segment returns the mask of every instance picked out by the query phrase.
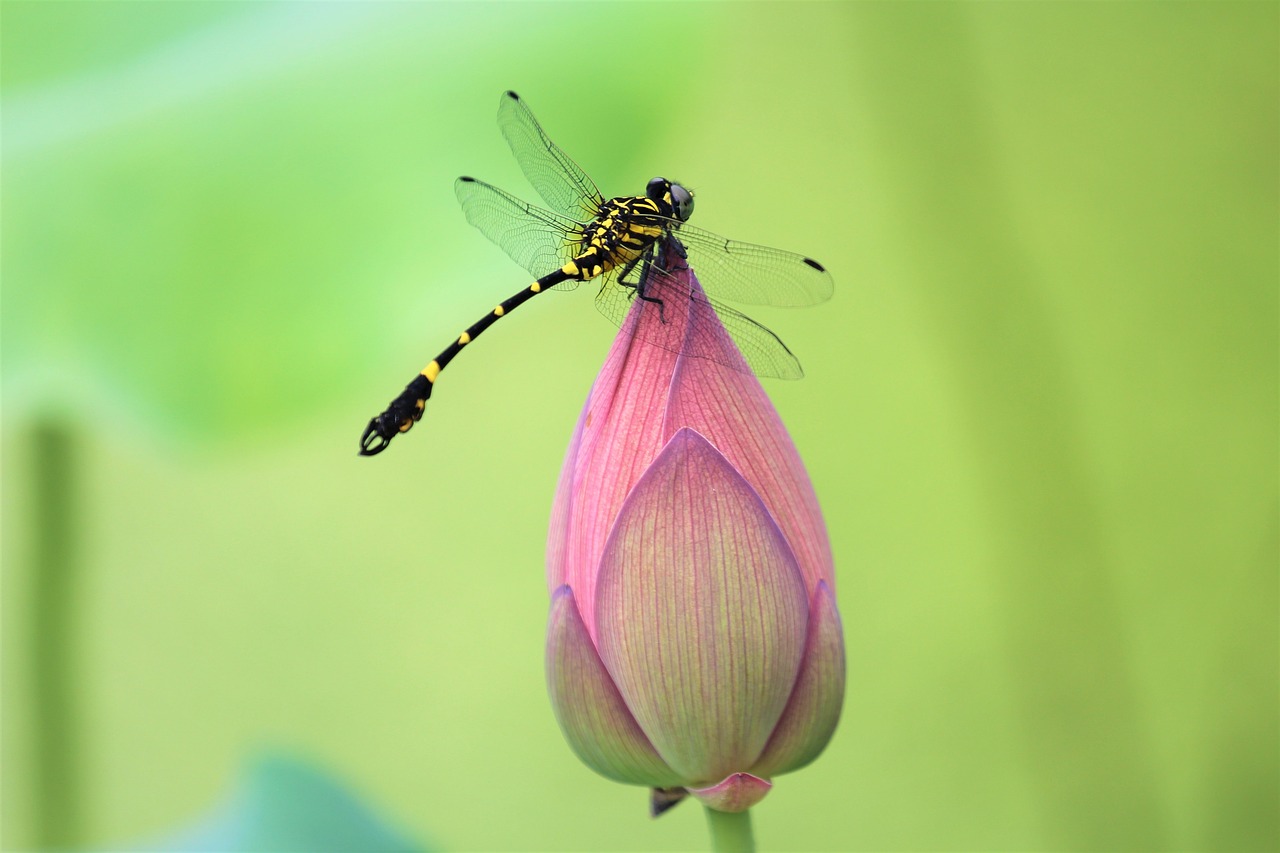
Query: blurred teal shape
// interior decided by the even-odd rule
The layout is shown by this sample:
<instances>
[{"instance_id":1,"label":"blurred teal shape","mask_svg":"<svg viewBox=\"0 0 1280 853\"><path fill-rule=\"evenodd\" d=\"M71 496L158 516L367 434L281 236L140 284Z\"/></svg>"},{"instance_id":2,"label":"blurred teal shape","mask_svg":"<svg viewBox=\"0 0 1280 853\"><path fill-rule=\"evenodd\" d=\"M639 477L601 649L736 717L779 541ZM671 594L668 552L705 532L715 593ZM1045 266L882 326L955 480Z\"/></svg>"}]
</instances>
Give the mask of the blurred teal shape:
<instances>
[{"instance_id":1,"label":"blurred teal shape","mask_svg":"<svg viewBox=\"0 0 1280 853\"><path fill-rule=\"evenodd\" d=\"M226 802L214 809L207 817L159 842L127 848L178 853L285 853L292 850L313 853L426 853L428 849L391 824L336 777L301 758L281 752L266 752L251 759L243 770L239 783Z\"/></svg>"}]
</instances>

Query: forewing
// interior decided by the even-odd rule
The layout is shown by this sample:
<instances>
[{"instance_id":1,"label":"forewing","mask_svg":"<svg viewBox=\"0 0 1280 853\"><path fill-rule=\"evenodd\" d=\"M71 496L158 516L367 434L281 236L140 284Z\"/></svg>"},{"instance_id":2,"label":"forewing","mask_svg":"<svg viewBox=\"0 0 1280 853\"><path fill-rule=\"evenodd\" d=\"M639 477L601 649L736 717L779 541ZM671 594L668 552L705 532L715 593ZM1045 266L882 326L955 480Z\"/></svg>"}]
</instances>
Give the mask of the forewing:
<instances>
[{"instance_id":1,"label":"forewing","mask_svg":"<svg viewBox=\"0 0 1280 853\"><path fill-rule=\"evenodd\" d=\"M745 304L784 307L811 306L828 300L834 291L831 274L818 262L801 254L764 246L727 239L716 234L671 219L644 217L669 230L687 248L689 264L711 297Z\"/></svg>"},{"instance_id":2,"label":"forewing","mask_svg":"<svg viewBox=\"0 0 1280 853\"><path fill-rule=\"evenodd\" d=\"M604 200L595 184L577 164L547 136L525 103L515 92L507 91L501 96L498 114L498 124L522 170L535 189L553 211L576 219L591 220Z\"/></svg>"},{"instance_id":3,"label":"forewing","mask_svg":"<svg viewBox=\"0 0 1280 853\"><path fill-rule=\"evenodd\" d=\"M576 255L577 241L581 238L582 226L578 222L525 202L494 186L470 177L460 177L455 183L455 192L468 222L474 226L535 278L539 278L559 268Z\"/></svg>"}]
</instances>

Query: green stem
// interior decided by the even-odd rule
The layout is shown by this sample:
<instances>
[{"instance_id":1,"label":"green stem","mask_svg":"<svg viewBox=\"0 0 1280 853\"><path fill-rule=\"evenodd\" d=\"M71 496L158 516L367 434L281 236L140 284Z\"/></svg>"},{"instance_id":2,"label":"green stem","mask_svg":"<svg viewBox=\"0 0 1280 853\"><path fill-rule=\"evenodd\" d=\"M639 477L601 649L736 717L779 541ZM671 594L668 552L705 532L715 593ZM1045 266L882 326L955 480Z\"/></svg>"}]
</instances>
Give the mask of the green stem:
<instances>
[{"instance_id":1,"label":"green stem","mask_svg":"<svg viewBox=\"0 0 1280 853\"><path fill-rule=\"evenodd\" d=\"M711 850L715 853L754 853L755 847L749 810L735 813L719 811L708 807L706 813L711 836Z\"/></svg>"},{"instance_id":2,"label":"green stem","mask_svg":"<svg viewBox=\"0 0 1280 853\"><path fill-rule=\"evenodd\" d=\"M43 418L35 425L32 436L31 479L31 509L33 522L31 628L32 679L35 817L36 845L41 849L67 849L79 843L79 815L75 679L76 663L74 628L77 593L78 525L76 514L77 471L73 437L64 424Z\"/></svg>"}]
</instances>

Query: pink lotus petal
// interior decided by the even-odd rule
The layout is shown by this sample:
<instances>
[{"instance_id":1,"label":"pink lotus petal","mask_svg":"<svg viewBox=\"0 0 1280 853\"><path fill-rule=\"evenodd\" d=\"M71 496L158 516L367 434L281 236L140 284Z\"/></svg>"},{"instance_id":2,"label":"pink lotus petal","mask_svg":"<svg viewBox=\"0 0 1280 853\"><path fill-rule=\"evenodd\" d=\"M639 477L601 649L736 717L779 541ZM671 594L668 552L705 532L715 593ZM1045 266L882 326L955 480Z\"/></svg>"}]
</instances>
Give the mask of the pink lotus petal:
<instances>
[{"instance_id":1,"label":"pink lotus petal","mask_svg":"<svg viewBox=\"0 0 1280 853\"><path fill-rule=\"evenodd\" d=\"M618 781L655 787L668 787L678 785L681 779L665 764L628 710L603 665L585 629L571 588L563 586L553 595L549 623L546 657L547 680L553 707L566 739L582 761L601 775Z\"/></svg>"},{"instance_id":2,"label":"pink lotus petal","mask_svg":"<svg viewBox=\"0 0 1280 853\"><path fill-rule=\"evenodd\" d=\"M617 337L588 397L566 459L552 509L552 526L548 546L548 580L552 588L565 582L574 588L579 599L585 602L594 600L598 569L605 542L625 498L666 442L662 432L667 389L678 355L636 340L625 326ZM589 632L595 638L594 610L587 606L582 614Z\"/></svg>"},{"instance_id":3,"label":"pink lotus petal","mask_svg":"<svg viewBox=\"0 0 1280 853\"><path fill-rule=\"evenodd\" d=\"M673 379L665 417L664 433L670 435L678 428L689 427L706 436L757 491L794 550L808 589L812 593L819 581L834 582L833 559L823 516L802 460L782 422L757 378L750 373L723 368L701 359L682 358Z\"/></svg>"},{"instance_id":4,"label":"pink lotus petal","mask_svg":"<svg viewBox=\"0 0 1280 853\"><path fill-rule=\"evenodd\" d=\"M751 766L763 749L793 690L807 634L808 598L794 554L754 489L705 438L690 429L679 430L634 488L622 507L603 555L597 595L597 642L600 654L628 708L663 758L688 782L710 781Z\"/></svg>"},{"instance_id":5,"label":"pink lotus petal","mask_svg":"<svg viewBox=\"0 0 1280 853\"><path fill-rule=\"evenodd\" d=\"M616 339L587 400L567 456L553 506L547 558L549 589L568 582L583 602L592 599L605 542L625 499L650 463L681 427L692 427L710 441L754 487L792 547L809 592L822 580L833 585L832 556L823 518L806 471L784 427L758 380L752 374L724 366L702 355L736 353L729 337L713 314L688 313L689 297L669 294L660 313L642 302L633 310ZM703 299L701 288L691 272L681 266L670 279L653 279L652 296L663 298L664 288L689 291ZM584 607L583 618L593 638L597 635L592 611ZM645 342L664 337L670 349ZM675 352L681 339L688 342L683 355Z\"/></svg>"},{"instance_id":6,"label":"pink lotus petal","mask_svg":"<svg viewBox=\"0 0 1280 853\"><path fill-rule=\"evenodd\" d=\"M587 419L581 416L577 423L569 444L558 480L550 517L546 560L549 589L553 595L557 589L566 583L568 540L574 522L569 513L573 502L571 498L577 467L576 462L583 432Z\"/></svg>"},{"instance_id":7,"label":"pink lotus petal","mask_svg":"<svg viewBox=\"0 0 1280 853\"><path fill-rule=\"evenodd\" d=\"M833 584L833 559L821 510L804 465L787 431L760 382L751 373L718 319L711 313L695 313L686 330L686 345L672 381L665 416L664 434L670 436L679 428L690 427L705 435L756 489L794 549L810 593L821 579ZM688 269L669 286L691 288L694 300L706 300L694 273ZM724 360L723 350L732 350L741 369L724 369L706 357ZM688 305L688 296L677 301Z\"/></svg>"},{"instance_id":8,"label":"pink lotus petal","mask_svg":"<svg viewBox=\"0 0 1280 853\"><path fill-rule=\"evenodd\" d=\"M751 770L766 778L801 768L816 758L829 742L839 719L845 687L845 659L841 625L833 593L823 581L814 592L805 654L792 695L763 753Z\"/></svg>"},{"instance_id":9,"label":"pink lotus petal","mask_svg":"<svg viewBox=\"0 0 1280 853\"><path fill-rule=\"evenodd\" d=\"M748 773L740 772L729 776L714 786L703 788L689 788L688 792L708 807L722 812L742 812L757 804L772 789L772 783Z\"/></svg>"}]
</instances>

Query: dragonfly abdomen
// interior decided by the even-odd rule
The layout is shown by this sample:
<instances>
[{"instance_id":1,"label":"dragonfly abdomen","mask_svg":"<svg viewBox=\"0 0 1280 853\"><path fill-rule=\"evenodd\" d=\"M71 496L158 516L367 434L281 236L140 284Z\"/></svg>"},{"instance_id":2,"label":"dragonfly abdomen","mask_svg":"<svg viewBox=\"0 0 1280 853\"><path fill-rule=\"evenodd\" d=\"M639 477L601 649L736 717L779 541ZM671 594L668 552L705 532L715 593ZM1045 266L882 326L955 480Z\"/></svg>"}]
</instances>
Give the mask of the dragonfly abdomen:
<instances>
[{"instance_id":1,"label":"dragonfly abdomen","mask_svg":"<svg viewBox=\"0 0 1280 853\"><path fill-rule=\"evenodd\" d=\"M384 450L395 436L409 430L422 416L439 374L464 348L498 320L536 295L575 277L567 271L567 266L542 277L526 288L505 300L469 327L419 372L383 413L371 419L361 439L361 455L372 456Z\"/></svg>"},{"instance_id":2,"label":"dragonfly abdomen","mask_svg":"<svg viewBox=\"0 0 1280 853\"><path fill-rule=\"evenodd\" d=\"M559 269L541 278L500 304L473 324L438 355L412 380L383 413L371 420L361 439L361 455L375 455L385 449L396 435L408 431L422 416L439 374L464 348L498 320L537 294L568 280L586 281L635 262L663 233L660 227L645 223L644 216L661 215L661 209L653 200L643 197L620 197L604 202L596 218L585 227L578 243L582 250Z\"/></svg>"}]
</instances>

